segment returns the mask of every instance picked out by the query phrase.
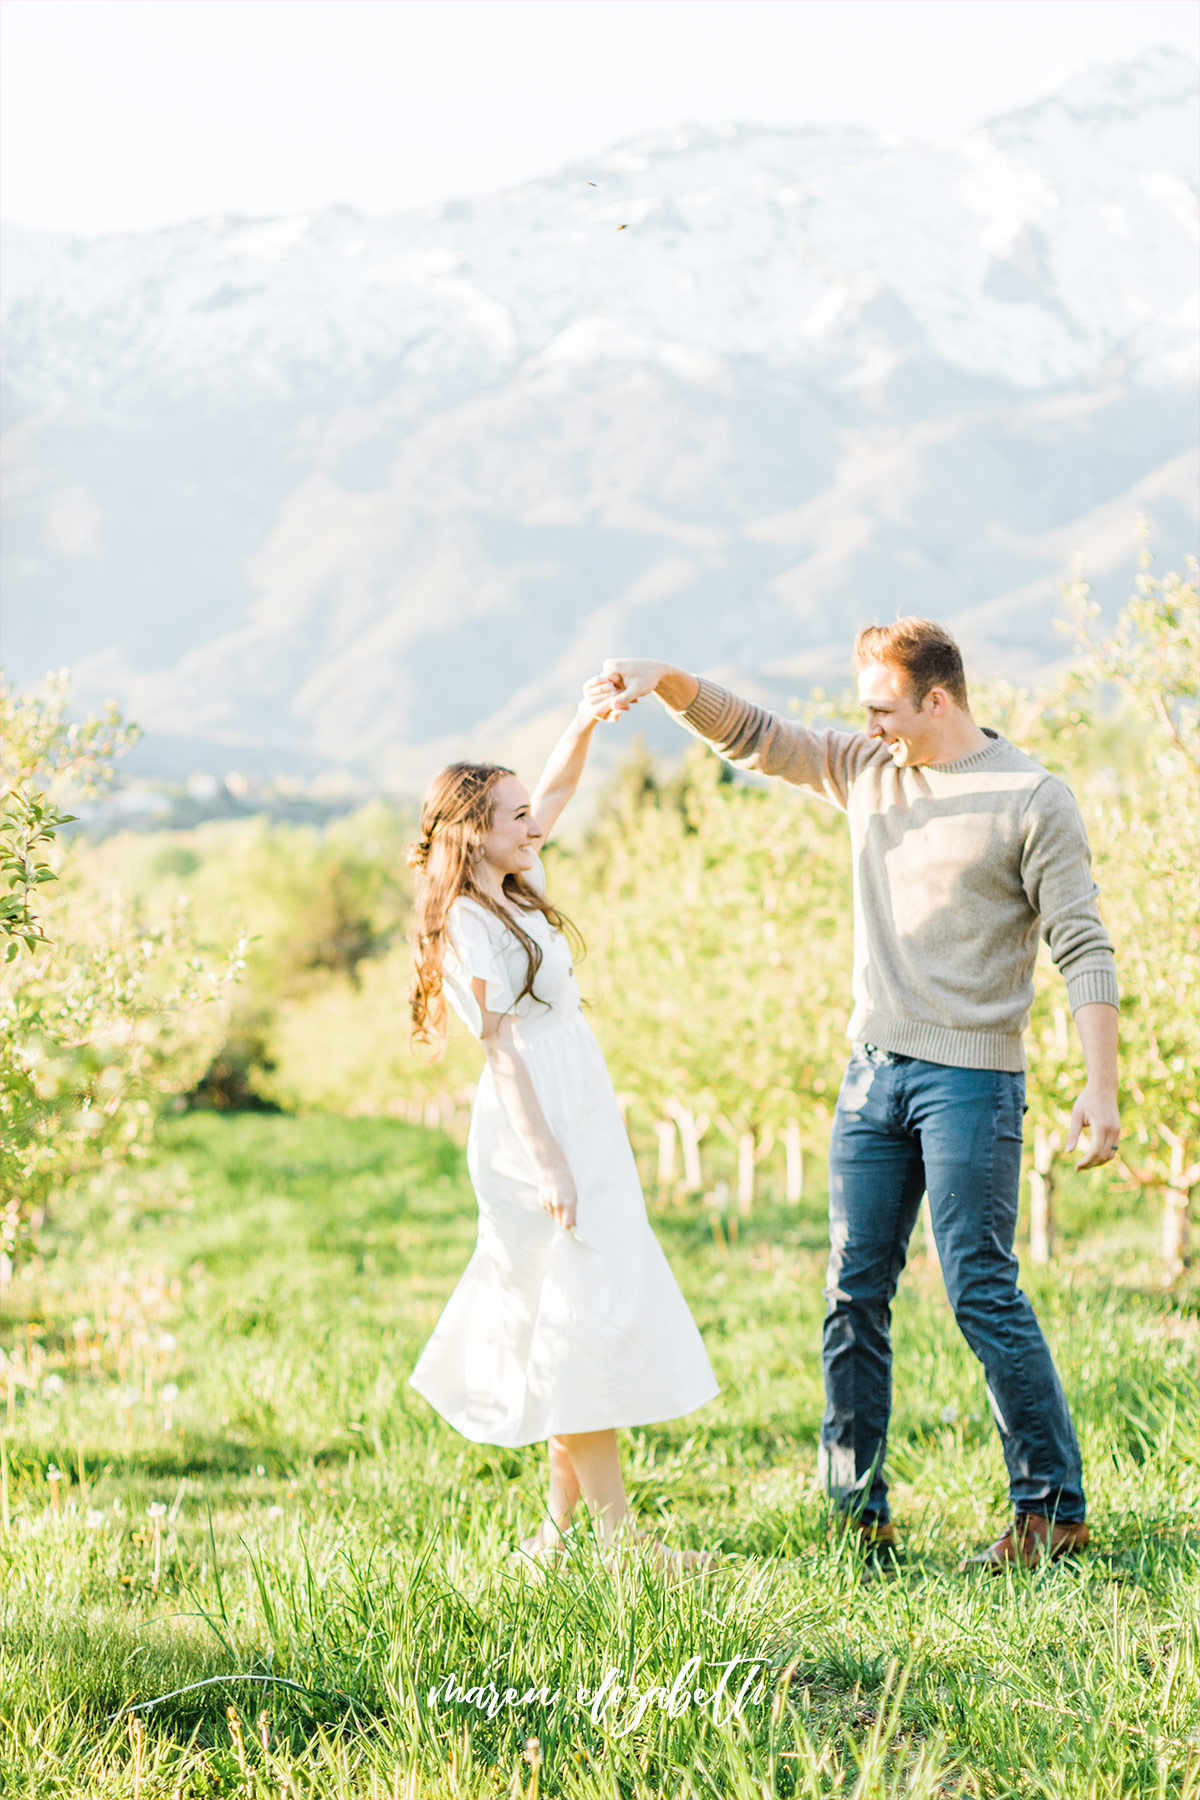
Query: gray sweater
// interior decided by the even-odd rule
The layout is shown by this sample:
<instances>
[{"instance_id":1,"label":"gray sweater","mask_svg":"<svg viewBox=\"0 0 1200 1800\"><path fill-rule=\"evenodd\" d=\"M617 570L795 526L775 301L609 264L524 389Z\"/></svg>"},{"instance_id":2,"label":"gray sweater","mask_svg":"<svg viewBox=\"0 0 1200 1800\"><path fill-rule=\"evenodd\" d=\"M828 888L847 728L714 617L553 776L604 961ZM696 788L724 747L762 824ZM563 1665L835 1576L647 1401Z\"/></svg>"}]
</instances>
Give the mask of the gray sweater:
<instances>
[{"instance_id":1,"label":"gray sweater","mask_svg":"<svg viewBox=\"0 0 1200 1800\"><path fill-rule=\"evenodd\" d=\"M896 767L884 744L861 733L812 729L786 720L704 680L698 696L680 718L729 762L809 788L848 814L854 862L854 1007L847 1034L893 1052L953 1066L1013 1071L1024 1069L1023 1031L1029 1019L1039 929L1066 981L1071 1011L1089 1003L1119 1004L1112 945L1098 914L1086 834L1076 802L1066 784L993 731L987 746L953 764Z\"/></svg>"}]
</instances>

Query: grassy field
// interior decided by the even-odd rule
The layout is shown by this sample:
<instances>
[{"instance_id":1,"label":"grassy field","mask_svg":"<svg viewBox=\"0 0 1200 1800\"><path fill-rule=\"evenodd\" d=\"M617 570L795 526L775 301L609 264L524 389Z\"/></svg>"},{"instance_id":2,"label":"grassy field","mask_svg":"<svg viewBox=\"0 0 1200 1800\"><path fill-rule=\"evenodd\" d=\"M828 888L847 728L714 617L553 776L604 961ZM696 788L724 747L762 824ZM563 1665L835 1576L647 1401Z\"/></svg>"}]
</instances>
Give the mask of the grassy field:
<instances>
[{"instance_id":1,"label":"grassy field","mask_svg":"<svg viewBox=\"0 0 1200 1800\"><path fill-rule=\"evenodd\" d=\"M194 1116L168 1126L157 1162L97 1193L2 1295L9 1398L4 1433L0 1671L0 1791L9 1796L437 1797L498 1795L871 1796L1200 1796L1200 1309L1151 1287L1137 1220L1108 1231L1098 1195L1079 1201L1087 1231L1032 1288L1076 1409L1091 1497L1094 1552L1078 1566L998 1579L959 1570L1006 1516L1004 1471L979 1371L955 1331L935 1269L916 1253L896 1304L898 1393L890 1465L905 1557L894 1570L866 1567L832 1537L814 1478L824 1231L820 1194L800 1207L764 1202L729 1245L694 1204L657 1210L654 1222L706 1336L723 1397L691 1418L627 1434L627 1464L638 1509L671 1542L719 1548L715 1570L674 1588L647 1569L606 1573L584 1542L568 1571L539 1578L511 1550L538 1517L542 1454L466 1445L405 1385L408 1371L469 1253L475 1222L460 1149L447 1138L388 1121Z\"/></svg>"}]
</instances>

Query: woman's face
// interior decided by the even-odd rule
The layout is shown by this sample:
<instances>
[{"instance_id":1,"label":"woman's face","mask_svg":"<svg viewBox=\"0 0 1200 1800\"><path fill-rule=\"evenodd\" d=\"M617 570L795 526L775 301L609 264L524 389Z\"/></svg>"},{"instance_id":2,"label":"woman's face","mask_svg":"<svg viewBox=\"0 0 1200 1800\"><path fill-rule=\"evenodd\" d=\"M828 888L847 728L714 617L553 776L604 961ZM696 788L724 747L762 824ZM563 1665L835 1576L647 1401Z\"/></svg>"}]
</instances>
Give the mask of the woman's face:
<instances>
[{"instance_id":1,"label":"woman's face","mask_svg":"<svg viewBox=\"0 0 1200 1800\"><path fill-rule=\"evenodd\" d=\"M527 791L516 776L501 777L493 791L494 809L490 827L480 840L483 859L500 879L509 874L523 874L529 870L544 833L531 811Z\"/></svg>"}]
</instances>

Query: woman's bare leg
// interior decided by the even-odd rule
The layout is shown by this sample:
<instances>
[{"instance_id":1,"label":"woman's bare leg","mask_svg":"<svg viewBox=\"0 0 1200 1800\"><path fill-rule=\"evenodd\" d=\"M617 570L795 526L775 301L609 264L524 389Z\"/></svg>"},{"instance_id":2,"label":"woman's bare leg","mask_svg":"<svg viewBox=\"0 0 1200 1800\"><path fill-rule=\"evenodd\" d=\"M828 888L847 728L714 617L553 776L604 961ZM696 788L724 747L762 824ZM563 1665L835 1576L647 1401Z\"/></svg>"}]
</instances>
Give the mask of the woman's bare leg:
<instances>
[{"instance_id":1,"label":"woman's bare leg","mask_svg":"<svg viewBox=\"0 0 1200 1800\"><path fill-rule=\"evenodd\" d=\"M570 1522L581 1495L580 1483L564 1438L552 1436L547 1441L550 1474L547 1507L549 1517L559 1528L565 1528Z\"/></svg>"},{"instance_id":2,"label":"woman's bare leg","mask_svg":"<svg viewBox=\"0 0 1200 1800\"><path fill-rule=\"evenodd\" d=\"M566 1434L563 1439L582 1494L595 1517L601 1543L607 1550L623 1539L636 1545L640 1554L648 1555L665 1574L676 1576L711 1563L712 1559L708 1553L691 1550L676 1550L662 1544L649 1533L633 1529L634 1520L625 1491L615 1430L582 1434Z\"/></svg>"},{"instance_id":3,"label":"woman's bare leg","mask_svg":"<svg viewBox=\"0 0 1200 1800\"><path fill-rule=\"evenodd\" d=\"M535 1555L553 1549L561 1542L561 1532L570 1524L580 1497L580 1485L563 1439L552 1435L548 1440L549 1482L546 1511L547 1517L534 1535L522 1541L521 1548L528 1554Z\"/></svg>"},{"instance_id":4,"label":"woman's bare leg","mask_svg":"<svg viewBox=\"0 0 1200 1800\"><path fill-rule=\"evenodd\" d=\"M611 1430L565 1434L558 1440L565 1448L581 1494L595 1518L597 1530L602 1544L610 1544L629 1511L621 1469L616 1430Z\"/></svg>"},{"instance_id":5,"label":"woman's bare leg","mask_svg":"<svg viewBox=\"0 0 1200 1800\"><path fill-rule=\"evenodd\" d=\"M521 1549L542 1559L559 1554L563 1547L561 1532L571 1522L581 1497L593 1515L601 1543L607 1550L626 1537L643 1554L648 1554L666 1574L679 1575L711 1563L710 1553L669 1548L645 1532L635 1531L622 1476L616 1431L611 1430L563 1435L549 1438L550 1486L547 1504L548 1516L536 1535L524 1541Z\"/></svg>"}]
</instances>

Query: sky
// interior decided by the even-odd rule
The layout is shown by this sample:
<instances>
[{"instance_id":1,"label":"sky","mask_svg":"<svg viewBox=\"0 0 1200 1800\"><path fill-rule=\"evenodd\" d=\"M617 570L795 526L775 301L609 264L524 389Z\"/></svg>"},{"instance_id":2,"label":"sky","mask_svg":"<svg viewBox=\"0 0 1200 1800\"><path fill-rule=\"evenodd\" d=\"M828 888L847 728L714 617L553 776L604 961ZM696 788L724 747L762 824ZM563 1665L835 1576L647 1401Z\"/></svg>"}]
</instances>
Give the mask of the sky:
<instances>
[{"instance_id":1,"label":"sky","mask_svg":"<svg viewBox=\"0 0 1200 1800\"><path fill-rule=\"evenodd\" d=\"M620 141L680 123L856 124L906 139L942 140L1052 88L1074 69L1166 43L1197 53L1200 0L4 0L0 7L0 215L21 225L89 233L148 228L218 212L272 217L345 202L377 216L514 185Z\"/></svg>"}]
</instances>

